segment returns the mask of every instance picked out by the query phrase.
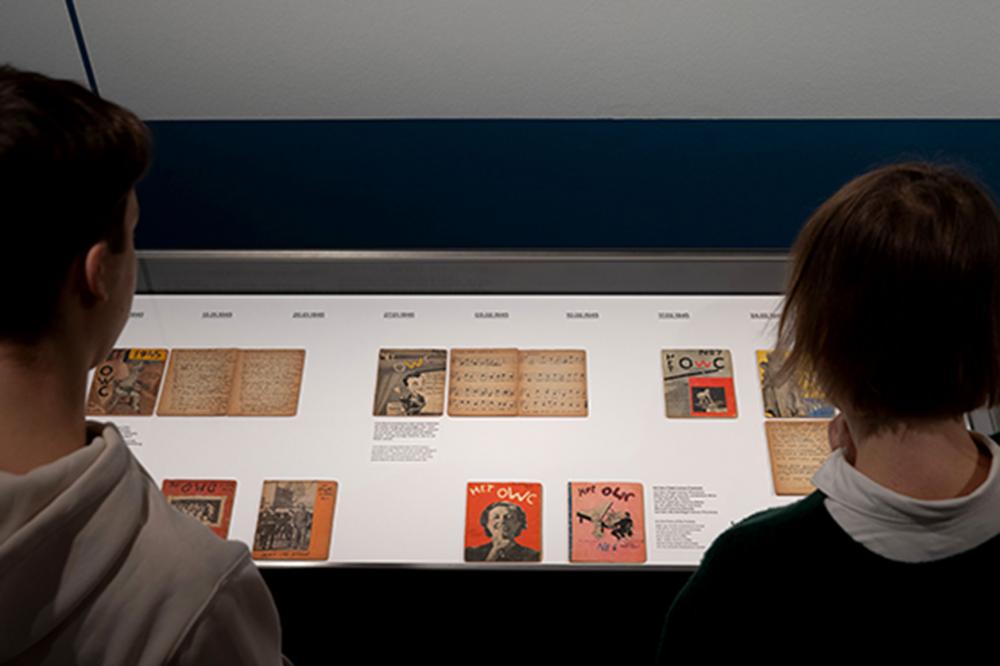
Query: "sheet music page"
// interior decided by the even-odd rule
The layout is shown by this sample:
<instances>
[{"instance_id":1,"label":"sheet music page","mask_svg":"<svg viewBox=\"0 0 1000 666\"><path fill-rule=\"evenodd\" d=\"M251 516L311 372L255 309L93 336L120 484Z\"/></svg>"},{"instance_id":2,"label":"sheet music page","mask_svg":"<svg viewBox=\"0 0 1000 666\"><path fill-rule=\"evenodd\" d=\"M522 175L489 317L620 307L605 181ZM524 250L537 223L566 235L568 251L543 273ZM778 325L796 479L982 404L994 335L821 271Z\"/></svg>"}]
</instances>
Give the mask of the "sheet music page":
<instances>
[{"instance_id":1,"label":"sheet music page","mask_svg":"<svg viewBox=\"0 0 1000 666\"><path fill-rule=\"evenodd\" d=\"M518 358L518 349L451 349L451 359L448 415L453 416L517 416Z\"/></svg>"},{"instance_id":2,"label":"sheet music page","mask_svg":"<svg viewBox=\"0 0 1000 666\"><path fill-rule=\"evenodd\" d=\"M586 352L582 350L527 350L520 352L520 382L518 396L518 414L524 416L588 416L587 391Z\"/></svg>"}]
</instances>

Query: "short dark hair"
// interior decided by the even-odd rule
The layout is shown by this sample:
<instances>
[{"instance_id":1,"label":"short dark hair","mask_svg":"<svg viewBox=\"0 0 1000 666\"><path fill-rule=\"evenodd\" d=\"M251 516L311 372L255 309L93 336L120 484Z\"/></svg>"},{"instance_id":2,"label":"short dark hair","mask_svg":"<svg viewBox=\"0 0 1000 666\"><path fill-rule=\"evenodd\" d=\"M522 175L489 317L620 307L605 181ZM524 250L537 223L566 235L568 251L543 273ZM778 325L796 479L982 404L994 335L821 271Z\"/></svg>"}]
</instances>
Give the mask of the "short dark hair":
<instances>
[{"instance_id":1,"label":"short dark hair","mask_svg":"<svg viewBox=\"0 0 1000 666\"><path fill-rule=\"evenodd\" d=\"M496 507L504 507L511 511L518 522L518 526L512 537L517 537L527 526L527 521L526 514L520 506L511 502L503 501L497 501L490 504L481 512L480 519L480 523L487 537L493 537L488 525L489 513Z\"/></svg>"},{"instance_id":2,"label":"short dark hair","mask_svg":"<svg viewBox=\"0 0 1000 666\"><path fill-rule=\"evenodd\" d=\"M124 250L124 220L128 194L145 172L150 160L151 144L147 128L133 113L101 98L76 83L0 65L0 217L3 237L10 256L0 263L0 282L4 287L4 307L0 316L0 339L33 343L52 325L60 292L73 261L96 242L106 239L114 252Z\"/></svg>"},{"instance_id":3,"label":"short dark hair","mask_svg":"<svg viewBox=\"0 0 1000 666\"><path fill-rule=\"evenodd\" d=\"M853 179L825 202L811 215L792 249L791 268L779 330L776 358L782 359L777 382L799 377L815 385L836 405L854 410L870 432L938 418L953 418L983 405L1000 403L1000 215L984 187L955 168L923 163L904 163L882 167Z\"/></svg>"}]
</instances>

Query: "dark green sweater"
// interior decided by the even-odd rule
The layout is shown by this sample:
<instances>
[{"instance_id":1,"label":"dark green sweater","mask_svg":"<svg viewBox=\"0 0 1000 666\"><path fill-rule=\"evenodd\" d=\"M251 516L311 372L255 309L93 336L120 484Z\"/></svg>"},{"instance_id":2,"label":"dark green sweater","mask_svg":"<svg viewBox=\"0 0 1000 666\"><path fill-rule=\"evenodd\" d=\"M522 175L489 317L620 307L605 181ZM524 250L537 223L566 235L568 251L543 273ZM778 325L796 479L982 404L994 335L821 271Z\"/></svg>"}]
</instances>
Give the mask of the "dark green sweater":
<instances>
[{"instance_id":1,"label":"dark green sweater","mask_svg":"<svg viewBox=\"0 0 1000 666\"><path fill-rule=\"evenodd\" d=\"M863 643L883 654L955 647L957 641L977 636L975 644L994 636L999 622L992 611L984 612L980 608L995 606L1000 596L1000 535L965 553L931 562L905 563L888 560L857 543L836 524L823 505L825 496L818 491L792 505L755 514L722 534L707 551L701 565L676 598L667 617L660 649L659 663L681 663L679 656L725 654L735 651L768 655L780 661L811 661L831 652L849 654Z\"/></svg>"}]
</instances>

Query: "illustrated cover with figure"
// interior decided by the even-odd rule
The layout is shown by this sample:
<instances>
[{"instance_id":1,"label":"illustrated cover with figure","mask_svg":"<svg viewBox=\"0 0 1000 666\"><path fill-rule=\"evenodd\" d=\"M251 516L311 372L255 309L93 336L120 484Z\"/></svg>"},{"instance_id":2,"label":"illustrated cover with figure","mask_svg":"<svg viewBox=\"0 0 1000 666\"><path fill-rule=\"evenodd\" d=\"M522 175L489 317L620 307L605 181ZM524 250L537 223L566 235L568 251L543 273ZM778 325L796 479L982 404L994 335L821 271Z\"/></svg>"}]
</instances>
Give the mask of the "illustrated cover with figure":
<instances>
[{"instance_id":1,"label":"illustrated cover with figure","mask_svg":"<svg viewBox=\"0 0 1000 666\"><path fill-rule=\"evenodd\" d=\"M770 351L758 350L756 353L759 376L762 388L765 416L769 418L830 418L834 416L835 409L816 388L805 385L801 382L791 381L779 386L773 385L771 378L779 367Z\"/></svg>"},{"instance_id":2,"label":"illustrated cover with figure","mask_svg":"<svg viewBox=\"0 0 1000 666\"><path fill-rule=\"evenodd\" d=\"M223 539L227 539L237 484L236 480L164 480L162 490L167 502L179 511L200 521Z\"/></svg>"},{"instance_id":3,"label":"illustrated cover with figure","mask_svg":"<svg viewBox=\"0 0 1000 666\"><path fill-rule=\"evenodd\" d=\"M439 416L443 414L447 352L443 350L382 349L379 353L378 371L373 415L378 416Z\"/></svg>"},{"instance_id":4,"label":"illustrated cover with figure","mask_svg":"<svg viewBox=\"0 0 1000 666\"><path fill-rule=\"evenodd\" d=\"M264 481L253 547L253 558L260 559L303 560L328 560L338 483L334 481Z\"/></svg>"},{"instance_id":5,"label":"illustrated cover with figure","mask_svg":"<svg viewBox=\"0 0 1000 666\"><path fill-rule=\"evenodd\" d=\"M768 421L764 422L775 493L779 495L807 495L815 489L810 479L831 454L828 436L828 420L802 421Z\"/></svg>"},{"instance_id":6,"label":"illustrated cover with figure","mask_svg":"<svg viewBox=\"0 0 1000 666\"><path fill-rule=\"evenodd\" d=\"M508 348L504 349L452 349L451 355L448 415L453 416L545 416L584 417L588 415L586 352L582 350L523 350Z\"/></svg>"},{"instance_id":7,"label":"illustrated cover with figure","mask_svg":"<svg viewBox=\"0 0 1000 666\"><path fill-rule=\"evenodd\" d=\"M570 482L569 487L569 556L570 562L617 562L640 563L646 560L643 500L643 488L641 483L597 482Z\"/></svg>"},{"instance_id":8,"label":"illustrated cover with figure","mask_svg":"<svg viewBox=\"0 0 1000 666\"><path fill-rule=\"evenodd\" d=\"M152 416L168 356L167 349L132 349L114 349L105 361L95 368L86 407L86 415Z\"/></svg>"},{"instance_id":9,"label":"illustrated cover with figure","mask_svg":"<svg viewBox=\"0 0 1000 666\"><path fill-rule=\"evenodd\" d=\"M294 416L297 412L305 355L304 349L175 349L171 351L163 392L157 412L159 416Z\"/></svg>"},{"instance_id":10,"label":"illustrated cover with figure","mask_svg":"<svg viewBox=\"0 0 1000 666\"><path fill-rule=\"evenodd\" d=\"M542 558L541 532L542 486L538 483L510 482L469 482L467 488L467 509L464 558L466 562L540 562Z\"/></svg>"},{"instance_id":11,"label":"illustrated cover with figure","mask_svg":"<svg viewBox=\"0 0 1000 666\"><path fill-rule=\"evenodd\" d=\"M726 350L665 349L661 352L667 418L736 418L737 414L731 354Z\"/></svg>"}]
</instances>

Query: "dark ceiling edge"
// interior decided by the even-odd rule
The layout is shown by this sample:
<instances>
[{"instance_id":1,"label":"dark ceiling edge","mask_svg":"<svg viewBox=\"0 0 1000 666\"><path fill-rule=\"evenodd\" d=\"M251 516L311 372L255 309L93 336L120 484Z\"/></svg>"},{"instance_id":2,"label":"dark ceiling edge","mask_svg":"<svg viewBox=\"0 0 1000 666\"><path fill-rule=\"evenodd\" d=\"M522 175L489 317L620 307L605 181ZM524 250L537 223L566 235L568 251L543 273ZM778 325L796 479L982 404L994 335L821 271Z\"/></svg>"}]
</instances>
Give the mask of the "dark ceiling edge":
<instances>
[{"instance_id":1,"label":"dark ceiling edge","mask_svg":"<svg viewBox=\"0 0 1000 666\"><path fill-rule=\"evenodd\" d=\"M140 268L139 293L180 294L651 294L774 294L782 292L787 258L786 252L690 251L468 251L335 250L329 251L151 251L139 251Z\"/></svg>"}]
</instances>

